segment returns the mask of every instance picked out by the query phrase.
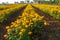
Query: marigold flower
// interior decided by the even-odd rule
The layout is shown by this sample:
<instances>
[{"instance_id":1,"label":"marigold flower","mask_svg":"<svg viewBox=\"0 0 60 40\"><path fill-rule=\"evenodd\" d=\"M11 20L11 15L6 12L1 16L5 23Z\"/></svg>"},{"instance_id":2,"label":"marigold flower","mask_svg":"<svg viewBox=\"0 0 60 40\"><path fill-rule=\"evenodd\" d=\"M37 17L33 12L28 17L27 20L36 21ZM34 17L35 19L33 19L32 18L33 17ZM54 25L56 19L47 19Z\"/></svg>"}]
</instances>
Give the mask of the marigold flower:
<instances>
[{"instance_id":1,"label":"marigold flower","mask_svg":"<svg viewBox=\"0 0 60 40\"><path fill-rule=\"evenodd\" d=\"M13 22L10 24L15 25L16 25L16 22Z\"/></svg>"},{"instance_id":2,"label":"marigold flower","mask_svg":"<svg viewBox=\"0 0 60 40\"><path fill-rule=\"evenodd\" d=\"M8 36L9 35L5 34L4 37L7 38Z\"/></svg>"},{"instance_id":3,"label":"marigold flower","mask_svg":"<svg viewBox=\"0 0 60 40\"><path fill-rule=\"evenodd\" d=\"M31 33L33 32L28 32L29 35L33 34Z\"/></svg>"},{"instance_id":4,"label":"marigold flower","mask_svg":"<svg viewBox=\"0 0 60 40\"><path fill-rule=\"evenodd\" d=\"M47 22L44 22L44 25L47 25Z\"/></svg>"},{"instance_id":5,"label":"marigold flower","mask_svg":"<svg viewBox=\"0 0 60 40\"><path fill-rule=\"evenodd\" d=\"M30 24L33 24L33 22L30 22Z\"/></svg>"},{"instance_id":6,"label":"marigold flower","mask_svg":"<svg viewBox=\"0 0 60 40\"><path fill-rule=\"evenodd\" d=\"M7 26L6 25L6 29L9 29L11 27Z\"/></svg>"},{"instance_id":7,"label":"marigold flower","mask_svg":"<svg viewBox=\"0 0 60 40\"><path fill-rule=\"evenodd\" d=\"M25 32L27 30L25 29L21 29L21 32Z\"/></svg>"},{"instance_id":8,"label":"marigold flower","mask_svg":"<svg viewBox=\"0 0 60 40\"><path fill-rule=\"evenodd\" d=\"M15 27L18 27L20 25L16 24Z\"/></svg>"},{"instance_id":9,"label":"marigold flower","mask_svg":"<svg viewBox=\"0 0 60 40\"><path fill-rule=\"evenodd\" d=\"M28 28L28 25L25 25L26 28Z\"/></svg>"},{"instance_id":10,"label":"marigold flower","mask_svg":"<svg viewBox=\"0 0 60 40\"><path fill-rule=\"evenodd\" d=\"M10 26L11 28L15 26L13 25Z\"/></svg>"},{"instance_id":11,"label":"marigold flower","mask_svg":"<svg viewBox=\"0 0 60 40\"><path fill-rule=\"evenodd\" d=\"M24 32L19 32L20 35L24 34L22 33Z\"/></svg>"},{"instance_id":12,"label":"marigold flower","mask_svg":"<svg viewBox=\"0 0 60 40\"><path fill-rule=\"evenodd\" d=\"M8 29L7 32L11 32L12 29Z\"/></svg>"}]
</instances>

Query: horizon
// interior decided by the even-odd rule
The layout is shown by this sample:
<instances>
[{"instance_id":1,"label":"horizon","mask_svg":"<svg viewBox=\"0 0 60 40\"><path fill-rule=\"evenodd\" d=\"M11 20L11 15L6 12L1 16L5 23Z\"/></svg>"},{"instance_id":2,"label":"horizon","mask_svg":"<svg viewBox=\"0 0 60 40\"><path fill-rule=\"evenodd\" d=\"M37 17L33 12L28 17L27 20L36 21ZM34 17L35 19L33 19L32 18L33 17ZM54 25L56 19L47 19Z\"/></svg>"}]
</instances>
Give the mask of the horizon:
<instances>
[{"instance_id":1,"label":"horizon","mask_svg":"<svg viewBox=\"0 0 60 40\"><path fill-rule=\"evenodd\" d=\"M25 3L25 0L0 0L0 3L4 2L4 3L8 2L9 3L19 2L20 4L20 1L24 1ZM29 1L34 1L32 0L31 0Z\"/></svg>"},{"instance_id":2,"label":"horizon","mask_svg":"<svg viewBox=\"0 0 60 40\"><path fill-rule=\"evenodd\" d=\"M19 2L20 4L20 1L24 1L25 3L25 0L0 0L0 5L2 2L7 3L7 2L10 3ZM32 1L34 0L30 0L30 2ZM50 0L46 0L44 1L48 1Z\"/></svg>"}]
</instances>

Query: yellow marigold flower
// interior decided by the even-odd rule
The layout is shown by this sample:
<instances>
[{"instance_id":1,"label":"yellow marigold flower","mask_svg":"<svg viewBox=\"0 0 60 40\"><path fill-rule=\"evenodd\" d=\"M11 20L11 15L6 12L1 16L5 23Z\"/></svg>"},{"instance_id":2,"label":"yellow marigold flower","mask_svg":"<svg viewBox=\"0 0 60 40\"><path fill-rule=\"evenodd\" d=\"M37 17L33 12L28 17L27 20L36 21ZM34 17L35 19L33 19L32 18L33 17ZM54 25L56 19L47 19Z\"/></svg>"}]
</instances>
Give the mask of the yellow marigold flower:
<instances>
[{"instance_id":1,"label":"yellow marigold flower","mask_svg":"<svg viewBox=\"0 0 60 40\"><path fill-rule=\"evenodd\" d=\"M44 21L44 25L47 25L47 23L48 22Z\"/></svg>"},{"instance_id":2,"label":"yellow marigold flower","mask_svg":"<svg viewBox=\"0 0 60 40\"><path fill-rule=\"evenodd\" d=\"M28 28L28 25L25 25L26 28Z\"/></svg>"},{"instance_id":3,"label":"yellow marigold flower","mask_svg":"<svg viewBox=\"0 0 60 40\"><path fill-rule=\"evenodd\" d=\"M8 29L7 32L11 32L12 30L13 29Z\"/></svg>"},{"instance_id":4,"label":"yellow marigold flower","mask_svg":"<svg viewBox=\"0 0 60 40\"><path fill-rule=\"evenodd\" d=\"M31 33L33 32L28 32L29 35L33 34Z\"/></svg>"},{"instance_id":5,"label":"yellow marigold flower","mask_svg":"<svg viewBox=\"0 0 60 40\"><path fill-rule=\"evenodd\" d=\"M18 27L20 25L16 24L15 27Z\"/></svg>"},{"instance_id":6,"label":"yellow marigold flower","mask_svg":"<svg viewBox=\"0 0 60 40\"><path fill-rule=\"evenodd\" d=\"M33 24L33 22L30 22L30 24Z\"/></svg>"},{"instance_id":7,"label":"yellow marigold flower","mask_svg":"<svg viewBox=\"0 0 60 40\"><path fill-rule=\"evenodd\" d=\"M12 22L11 24L16 25L16 22Z\"/></svg>"},{"instance_id":8,"label":"yellow marigold flower","mask_svg":"<svg viewBox=\"0 0 60 40\"><path fill-rule=\"evenodd\" d=\"M14 22L11 22L11 24L14 24Z\"/></svg>"},{"instance_id":9,"label":"yellow marigold flower","mask_svg":"<svg viewBox=\"0 0 60 40\"><path fill-rule=\"evenodd\" d=\"M45 18L43 17L45 16L41 16L41 19Z\"/></svg>"},{"instance_id":10,"label":"yellow marigold flower","mask_svg":"<svg viewBox=\"0 0 60 40\"><path fill-rule=\"evenodd\" d=\"M9 29L11 27L7 26L6 25L6 29Z\"/></svg>"},{"instance_id":11,"label":"yellow marigold flower","mask_svg":"<svg viewBox=\"0 0 60 40\"><path fill-rule=\"evenodd\" d=\"M14 27L14 25L9 26L12 27Z\"/></svg>"},{"instance_id":12,"label":"yellow marigold flower","mask_svg":"<svg viewBox=\"0 0 60 40\"><path fill-rule=\"evenodd\" d=\"M8 36L9 35L5 34L4 37L7 38Z\"/></svg>"},{"instance_id":13,"label":"yellow marigold flower","mask_svg":"<svg viewBox=\"0 0 60 40\"><path fill-rule=\"evenodd\" d=\"M29 23L28 19L26 22Z\"/></svg>"},{"instance_id":14,"label":"yellow marigold flower","mask_svg":"<svg viewBox=\"0 0 60 40\"><path fill-rule=\"evenodd\" d=\"M27 30L25 29L21 29L21 32L25 32Z\"/></svg>"},{"instance_id":15,"label":"yellow marigold flower","mask_svg":"<svg viewBox=\"0 0 60 40\"><path fill-rule=\"evenodd\" d=\"M23 24L24 25L26 25L25 21Z\"/></svg>"},{"instance_id":16,"label":"yellow marigold flower","mask_svg":"<svg viewBox=\"0 0 60 40\"><path fill-rule=\"evenodd\" d=\"M23 19L26 20L26 18Z\"/></svg>"},{"instance_id":17,"label":"yellow marigold flower","mask_svg":"<svg viewBox=\"0 0 60 40\"><path fill-rule=\"evenodd\" d=\"M31 19L34 20L36 20L36 18Z\"/></svg>"},{"instance_id":18,"label":"yellow marigold flower","mask_svg":"<svg viewBox=\"0 0 60 40\"><path fill-rule=\"evenodd\" d=\"M20 35L24 34L22 33L24 32L19 32Z\"/></svg>"},{"instance_id":19,"label":"yellow marigold flower","mask_svg":"<svg viewBox=\"0 0 60 40\"><path fill-rule=\"evenodd\" d=\"M19 16L20 19L22 16Z\"/></svg>"},{"instance_id":20,"label":"yellow marigold flower","mask_svg":"<svg viewBox=\"0 0 60 40\"><path fill-rule=\"evenodd\" d=\"M18 23L20 23L20 20L15 21Z\"/></svg>"},{"instance_id":21,"label":"yellow marigold flower","mask_svg":"<svg viewBox=\"0 0 60 40\"><path fill-rule=\"evenodd\" d=\"M16 27L20 29L23 27L18 26L20 27Z\"/></svg>"}]
</instances>

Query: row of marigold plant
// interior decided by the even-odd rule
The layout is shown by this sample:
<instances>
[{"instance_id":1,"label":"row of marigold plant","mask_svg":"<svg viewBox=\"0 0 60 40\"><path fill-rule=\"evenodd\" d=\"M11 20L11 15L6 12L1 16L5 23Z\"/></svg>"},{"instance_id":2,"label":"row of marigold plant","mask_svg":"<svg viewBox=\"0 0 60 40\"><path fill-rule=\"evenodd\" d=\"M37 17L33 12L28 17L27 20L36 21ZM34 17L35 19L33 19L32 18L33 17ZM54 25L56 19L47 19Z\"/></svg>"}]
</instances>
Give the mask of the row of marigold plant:
<instances>
[{"instance_id":1,"label":"row of marigold plant","mask_svg":"<svg viewBox=\"0 0 60 40\"><path fill-rule=\"evenodd\" d=\"M0 5L0 11L8 9L12 7L15 7L17 5L15 4L9 4L5 5Z\"/></svg>"},{"instance_id":2,"label":"row of marigold plant","mask_svg":"<svg viewBox=\"0 0 60 40\"><path fill-rule=\"evenodd\" d=\"M11 5L1 6L0 9L2 7L3 10L0 10L0 22L2 22L6 19L13 14L14 14L24 6L25 6L25 4L21 5L23 4L15 4L13 5L9 6Z\"/></svg>"},{"instance_id":3,"label":"row of marigold plant","mask_svg":"<svg viewBox=\"0 0 60 40\"><path fill-rule=\"evenodd\" d=\"M44 16L41 16L37 14L34 10L31 5L28 5L22 14L22 16L19 16L16 21L10 23L12 24L10 26L6 26L7 33L4 35L5 38L9 40L31 40L31 35L33 34L33 30L32 32L33 29L35 33L35 31L42 32L42 30L46 24L47 25L49 24L44 20Z\"/></svg>"},{"instance_id":4,"label":"row of marigold plant","mask_svg":"<svg viewBox=\"0 0 60 40\"><path fill-rule=\"evenodd\" d=\"M52 5L42 4L33 4L33 6L34 6L40 10L44 12L53 17L56 19L60 20L60 6L56 5Z\"/></svg>"}]
</instances>

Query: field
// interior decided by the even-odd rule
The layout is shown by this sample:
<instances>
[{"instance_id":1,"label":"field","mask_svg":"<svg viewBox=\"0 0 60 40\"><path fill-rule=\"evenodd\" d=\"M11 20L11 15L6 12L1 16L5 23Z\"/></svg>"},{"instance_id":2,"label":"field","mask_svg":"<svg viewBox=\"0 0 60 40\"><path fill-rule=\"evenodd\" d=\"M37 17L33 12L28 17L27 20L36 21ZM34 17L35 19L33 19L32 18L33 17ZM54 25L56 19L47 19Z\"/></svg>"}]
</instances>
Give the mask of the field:
<instances>
[{"instance_id":1,"label":"field","mask_svg":"<svg viewBox=\"0 0 60 40\"><path fill-rule=\"evenodd\" d=\"M56 5L44 4L13 4L9 5L0 5L0 40L59 40L60 38L60 6Z\"/></svg>"}]
</instances>

